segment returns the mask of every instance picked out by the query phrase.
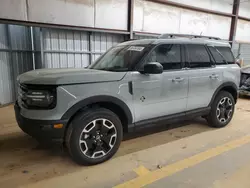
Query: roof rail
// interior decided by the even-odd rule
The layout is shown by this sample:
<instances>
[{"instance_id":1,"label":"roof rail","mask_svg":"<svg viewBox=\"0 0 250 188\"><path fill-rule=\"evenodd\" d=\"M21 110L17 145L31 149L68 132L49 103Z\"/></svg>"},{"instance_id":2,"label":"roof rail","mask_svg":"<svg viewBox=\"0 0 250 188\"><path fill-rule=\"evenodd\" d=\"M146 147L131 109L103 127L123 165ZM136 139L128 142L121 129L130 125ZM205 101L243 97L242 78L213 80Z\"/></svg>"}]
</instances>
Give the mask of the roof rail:
<instances>
[{"instance_id":1,"label":"roof rail","mask_svg":"<svg viewBox=\"0 0 250 188\"><path fill-rule=\"evenodd\" d=\"M206 36L199 35L183 34L163 34L158 37L160 39L174 38L178 37L191 38L204 38L217 40L221 40L222 39L218 37Z\"/></svg>"}]
</instances>

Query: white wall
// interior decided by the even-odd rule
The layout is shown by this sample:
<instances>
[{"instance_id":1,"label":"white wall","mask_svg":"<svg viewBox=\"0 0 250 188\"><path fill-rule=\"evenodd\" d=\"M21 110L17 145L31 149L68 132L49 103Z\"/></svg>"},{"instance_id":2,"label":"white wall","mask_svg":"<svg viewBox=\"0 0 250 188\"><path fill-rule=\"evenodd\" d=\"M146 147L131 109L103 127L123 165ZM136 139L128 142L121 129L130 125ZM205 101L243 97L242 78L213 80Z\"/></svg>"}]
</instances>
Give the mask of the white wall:
<instances>
[{"instance_id":1,"label":"white wall","mask_svg":"<svg viewBox=\"0 0 250 188\"><path fill-rule=\"evenodd\" d=\"M134 19L134 30L136 31L156 33L173 33L194 34L198 34L215 36L220 37L224 39L228 39L229 35L231 20L230 18L221 16L198 12L161 4L145 1L139 0L135 0Z\"/></svg>"},{"instance_id":2,"label":"white wall","mask_svg":"<svg viewBox=\"0 0 250 188\"><path fill-rule=\"evenodd\" d=\"M128 13L127 8L128 10L128 4L127 0L94 0L96 1L95 20L95 27L100 28L107 28L118 29L127 30L127 19Z\"/></svg>"},{"instance_id":3,"label":"white wall","mask_svg":"<svg viewBox=\"0 0 250 188\"><path fill-rule=\"evenodd\" d=\"M232 13L233 0L170 0L170 1L187 5L201 8L208 9L212 10L217 11L228 13Z\"/></svg>"},{"instance_id":4,"label":"white wall","mask_svg":"<svg viewBox=\"0 0 250 188\"><path fill-rule=\"evenodd\" d=\"M27 13L26 0L1 0L0 3L0 18L12 19L21 20L27 20Z\"/></svg>"},{"instance_id":5,"label":"white wall","mask_svg":"<svg viewBox=\"0 0 250 188\"><path fill-rule=\"evenodd\" d=\"M250 18L250 2L248 1L242 1L240 5L239 11L239 15L243 17Z\"/></svg>"},{"instance_id":6,"label":"white wall","mask_svg":"<svg viewBox=\"0 0 250 188\"><path fill-rule=\"evenodd\" d=\"M69 0L65 0L67 1L61 0L28 0L29 7L28 10L28 20L30 21L46 23L62 24L67 25L74 25L83 26L94 27L94 1L90 0L79 1Z\"/></svg>"},{"instance_id":7,"label":"white wall","mask_svg":"<svg viewBox=\"0 0 250 188\"><path fill-rule=\"evenodd\" d=\"M25 0L1 0L0 7L0 18L19 20L53 24L57 24L79 26L91 27L104 28L114 29L127 30L127 10L128 4L127 0L27 0L27 5Z\"/></svg>"},{"instance_id":8,"label":"white wall","mask_svg":"<svg viewBox=\"0 0 250 188\"><path fill-rule=\"evenodd\" d=\"M236 40L239 41L250 42L250 22L242 20L238 20L236 35Z\"/></svg>"},{"instance_id":9,"label":"white wall","mask_svg":"<svg viewBox=\"0 0 250 188\"><path fill-rule=\"evenodd\" d=\"M246 42L250 42L250 23L249 21L239 20L238 21L236 35L236 40L239 41ZM246 18L250 18L250 2L248 1L241 1L240 7L239 10L239 16L246 17Z\"/></svg>"}]
</instances>

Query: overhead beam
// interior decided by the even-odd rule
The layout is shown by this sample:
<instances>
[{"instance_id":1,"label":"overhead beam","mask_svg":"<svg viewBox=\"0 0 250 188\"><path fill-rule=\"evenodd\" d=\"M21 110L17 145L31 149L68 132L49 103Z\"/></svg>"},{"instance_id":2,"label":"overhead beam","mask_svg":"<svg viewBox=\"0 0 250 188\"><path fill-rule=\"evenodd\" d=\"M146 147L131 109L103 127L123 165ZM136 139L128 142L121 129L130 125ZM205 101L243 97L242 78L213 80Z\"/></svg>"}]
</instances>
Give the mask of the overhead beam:
<instances>
[{"instance_id":1,"label":"overhead beam","mask_svg":"<svg viewBox=\"0 0 250 188\"><path fill-rule=\"evenodd\" d=\"M234 0L233 5L232 15L233 14L236 16L232 17L231 24L231 25L229 37L229 41L234 41L230 44L233 45L231 44L235 41L236 33L237 25L239 14L239 12L240 0Z\"/></svg>"},{"instance_id":2,"label":"overhead beam","mask_svg":"<svg viewBox=\"0 0 250 188\"><path fill-rule=\"evenodd\" d=\"M230 17L234 17L235 15L236 14L232 14L218 11L196 7L184 4L174 2L167 0L145 0L148 1L158 3L159 3L172 6L180 8L182 8L195 11L207 13L216 15Z\"/></svg>"},{"instance_id":3,"label":"overhead beam","mask_svg":"<svg viewBox=\"0 0 250 188\"><path fill-rule=\"evenodd\" d=\"M249 21L250 23L250 18L244 17L243 17L239 15L238 18L238 19L246 21Z\"/></svg>"},{"instance_id":4,"label":"overhead beam","mask_svg":"<svg viewBox=\"0 0 250 188\"><path fill-rule=\"evenodd\" d=\"M74 26L58 24L41 23L37 22L30 22L17 20L5 19L1 19L0 17L0 23L7 24L21 25L28 26L38 27L47 28L61 29L68 30L85 31L101 32L106 33L123 34L124 34L126 35L130 33L126 30L111 29L101 28L86 27L80 26Z\"/></svg>"}]
</instances>

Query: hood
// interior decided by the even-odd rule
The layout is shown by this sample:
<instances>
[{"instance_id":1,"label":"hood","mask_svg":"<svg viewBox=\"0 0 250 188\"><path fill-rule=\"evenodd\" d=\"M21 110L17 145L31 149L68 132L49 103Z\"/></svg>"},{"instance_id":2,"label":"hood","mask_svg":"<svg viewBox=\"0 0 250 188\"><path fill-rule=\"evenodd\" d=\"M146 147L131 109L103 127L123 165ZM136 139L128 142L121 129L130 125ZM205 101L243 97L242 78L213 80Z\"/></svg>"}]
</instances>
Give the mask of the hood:
<instances>
[{"instance_id":1,"label":"hood","mask_svg":"<svg viewBox=\"0 0 250 188\"><path fill-rule=\"evenodd\" d=\"M126 73L124 72L115 72L98 70L81 68L79 69L73 68L71 69L40 69L32 71L27 72L19 76L18 75L17 81L24 84L33 84L54 85L75 84L84 83L99 82L112 81L116 81L120 80L124 77Z\"/></svg>"}]
</instances>

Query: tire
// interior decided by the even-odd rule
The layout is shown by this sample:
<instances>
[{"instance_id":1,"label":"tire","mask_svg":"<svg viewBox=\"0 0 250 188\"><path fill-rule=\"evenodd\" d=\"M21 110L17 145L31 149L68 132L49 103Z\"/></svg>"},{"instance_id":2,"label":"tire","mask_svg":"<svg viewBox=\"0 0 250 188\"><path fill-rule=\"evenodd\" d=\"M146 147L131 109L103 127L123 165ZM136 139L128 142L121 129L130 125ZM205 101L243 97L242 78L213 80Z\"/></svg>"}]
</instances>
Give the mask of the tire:
<instances>
[{"instance_id":1,"label":"tire","mask_svg":"<svg viewBox=\"0 0 250 188\"><path fill-rule=\"evenodd\" d=\"M90 109L86 111L81 112L74 117L69 126L67 130L66 137L66 146L70 154L72 159L77 163L81 165L93 165L101 163L111 158L117 151L120 145L123 135L123 130L121 122L117 115L111 111L107 109L103 108L96 108L94 109Z\"/></svg>"},{"instance_id":2,"label":"tire","mask_svg":"<svg viewBox=\"0 0 250 188\"><path fill-rule=\"evenodd\" d=\"M233 97L229 92L225 91L222 91L218 93L214 100L212 104L210 113L209 114L206 118L207 121L210 127L220 128L224 127L229 124L233 116L235 107L235 101ZM223 108L225 108L224 110L219 110ZM225 118L223 120L223 113ZM225 106L226 107L223 107L224 105L225 102ZM225 101L224 100L224 99L227 100ZM230 111L231 108L231 113ZM230 100L231 102L229 102ZM229 104L231 103L231 105Z\"/></svg>"}]
</instances>

